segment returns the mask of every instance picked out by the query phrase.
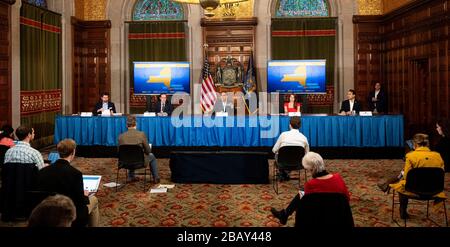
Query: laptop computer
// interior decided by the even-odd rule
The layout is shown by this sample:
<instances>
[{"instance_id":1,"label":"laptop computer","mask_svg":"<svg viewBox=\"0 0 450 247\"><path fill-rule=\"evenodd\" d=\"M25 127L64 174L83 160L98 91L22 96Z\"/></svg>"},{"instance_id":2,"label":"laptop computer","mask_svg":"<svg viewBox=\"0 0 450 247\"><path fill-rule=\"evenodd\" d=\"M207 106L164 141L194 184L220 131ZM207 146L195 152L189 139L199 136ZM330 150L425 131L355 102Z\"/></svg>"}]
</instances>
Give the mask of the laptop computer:
<instances>
[{"instance_id":1,"label":"laptop computer","mask_svg":"<svg viewBox=\"0 0 450 247\"><path fill-rule=\"evenodd\" d=\"M84 189L88 191L89 193L89 195L94 194L98 191L98 188L100 184L101 178L101 176L99 175L83 175L83 183Z\"/></svg>"}]
</instances>

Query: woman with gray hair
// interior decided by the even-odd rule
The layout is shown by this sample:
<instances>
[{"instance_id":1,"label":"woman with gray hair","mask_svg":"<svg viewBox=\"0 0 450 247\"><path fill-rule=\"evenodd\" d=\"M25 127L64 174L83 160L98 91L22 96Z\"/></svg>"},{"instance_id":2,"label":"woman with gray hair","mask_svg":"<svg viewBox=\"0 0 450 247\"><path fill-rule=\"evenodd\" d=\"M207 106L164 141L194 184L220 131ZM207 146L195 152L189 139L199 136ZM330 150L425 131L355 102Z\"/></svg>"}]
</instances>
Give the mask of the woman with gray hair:
<instances>
[{"instance_id":1,"label":"woman with gray hair","mask_svg":"<svg viewBox=\"0 0 450 247\"><path fill-rule=\"evenodd\" d=\"M325 164L322 157L318 153L312 152L307 152L303 158L302 164L305 169L311 173L312 179L306 182L304 188L304 192L299 190L299 192L290 203L286 209L278 210L271 208L271 211L274 216L279 219L282 225L286 224L288 217L297 209L302 197L307 194L318 193L343 193L350 201L350 195L346 186L342 178L338 173L332 174L328 173L325 168Z\"/></svg>"}]
</instances>

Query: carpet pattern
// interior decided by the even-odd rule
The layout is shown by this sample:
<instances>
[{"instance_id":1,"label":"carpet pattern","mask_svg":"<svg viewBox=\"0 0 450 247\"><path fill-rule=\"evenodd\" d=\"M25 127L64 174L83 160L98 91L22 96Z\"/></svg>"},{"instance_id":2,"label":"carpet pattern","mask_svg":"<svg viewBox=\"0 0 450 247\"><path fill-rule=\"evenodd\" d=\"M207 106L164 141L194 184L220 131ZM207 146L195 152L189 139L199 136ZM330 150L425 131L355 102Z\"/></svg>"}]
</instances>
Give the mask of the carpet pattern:
<instances>
[{"instance_id":1,"label":"carpet pattern","mask_svg":"<svg viewBox=\"0 0 450 247\"><path fill-rule=\"evenodd\" d=\"M102 175L102 183L97 194L100 205L100 225L110 227L168 227L172 226L185 227L245 227L249 226L262 227L281 227L278 220L272 217L269 207L284 208L288 204L298 189L298 180L293 180L281 183L279 196L273 191L272 184L258 185L224 185L202 184L176 184L174 188L163 194L150 194L146 192L154 184L147 184L145 192L141 181L127 184L117 192L112 188L103 187L103 184L115 181L117 166L117 159L109 158L77 158L72 164L87 175L91 174ZM351 194L351 206L355 223L359 227L397 227L396 223L391 220L391 208L392 194L388 195L378 190L376 184L380 178L398 173L402 168L404 164L402 160L326 160L327 170L333 173L337 172L341 174L345 181ZM445 226L442 207L431 211L430 216L432 220L426 219L426 203L421 203L417 205L409 205L408 210L411 217L408 221L408 226L417 227L431 227L440 225ZM158 163L162 184L170 184L170 172L168 159L158 159ZM447 197L450 193L450 176L446 175L445 185ZM0 226L23 226L25 223L6 223L0 222ZM123 183L125 179L125 173L123 169L120 173L119 183ZM289 220L286 226L294 226L294 214ZM395 206L395 216L399 221L398 205ZM302 171L302 183L304 180ZM274 163L272 159L270 166Z\"/></svg>"}]
</instances>

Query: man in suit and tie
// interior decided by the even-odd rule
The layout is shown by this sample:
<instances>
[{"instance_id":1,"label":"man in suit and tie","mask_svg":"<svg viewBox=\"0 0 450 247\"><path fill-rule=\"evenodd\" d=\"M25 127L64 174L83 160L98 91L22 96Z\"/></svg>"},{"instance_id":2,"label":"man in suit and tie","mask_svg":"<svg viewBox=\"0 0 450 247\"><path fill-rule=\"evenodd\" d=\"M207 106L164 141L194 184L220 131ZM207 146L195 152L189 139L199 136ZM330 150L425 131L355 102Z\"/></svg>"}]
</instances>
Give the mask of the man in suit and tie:
<instances>
[{"instance_id":1,"label":"man in suit and tie","mask_svg":"<svg viewBox=\"0 0 450 247\"><path fill-rule=\"evenodd\" d=\"M375 90L370 93L368 97L368 103L370 111L374 112L375 113L383 113L387 112L387 96L385 91L381 89L381 85L378 81L375 85Z\"/></svg>"},{"instance_id":2,"label":"man in suit and tie","mask_svg":"<svg viewBox=\"0 0 450 247\"><path fill-rule=\"evenodd\" d=\"M350 89L347 94L347 97L348 99L342 102L340 111L340 115L352 115L353 113L358 114L361 110L361 104L354 98L356 98L356 94L354 90L352 89Z\"/></svg>"},{"instance_id":3,"label":"man in suit and tie","mask_svg":"<svg viewBox=\"0 0 450 247\"><path fill-rule=\"evenodd\" d=\"M95 106L93 110L93 114L96 115L101 114L104 112L109 112L109 114L116 113L116 109L114 103L110 102L109 99L109 93L106 92L102 94L100 98L101 99Z\"/></svg>"},{"instance_id":4,"label":"man in suit and tie","mask_svg":"<svg viewBox=\"0 0 450 247\"><path fill-rule=\"evenodd\" d=\"M171 103L167 98L167 94L162 94L160 95L160 99L156 104L155 109L154 113L155 112L160 115L171 115L172 111L173 111L173 107Z\"/></svg>"},{"instance_id":5,"label":"man in suit and tie","mask_svg":"<svg viewBox=\"0 0 450 247\"><path fill-rule=\"evenodd\" d=\"M136 118L133 116L128 116L127 123L128 131L120 135L118 141L119 145L138 145L142 147L144 153L145 163L146 168L150 163L150 167L152 175L156 184L160 182L156 157L151 153L151 149L148 143L147 138L144 132L138 131L136 128ZM129 177L131 181L139 180L135 176L135 170L129 170Z\"/></svg>"},{"instance_id":6,"label":"man in suit and tie","mask_svg":"<svg viewBox=\"0 0 450 247\"><path fill-rule=\"evenodd\" d=\"M225 112L229 114L233 113L233 106L231 102L230 103L228 99L228 95L226 92L222 92L220 97L218 101L217 100L214 106L214 111L217 112Z\"/></svg>"}]
</instances>

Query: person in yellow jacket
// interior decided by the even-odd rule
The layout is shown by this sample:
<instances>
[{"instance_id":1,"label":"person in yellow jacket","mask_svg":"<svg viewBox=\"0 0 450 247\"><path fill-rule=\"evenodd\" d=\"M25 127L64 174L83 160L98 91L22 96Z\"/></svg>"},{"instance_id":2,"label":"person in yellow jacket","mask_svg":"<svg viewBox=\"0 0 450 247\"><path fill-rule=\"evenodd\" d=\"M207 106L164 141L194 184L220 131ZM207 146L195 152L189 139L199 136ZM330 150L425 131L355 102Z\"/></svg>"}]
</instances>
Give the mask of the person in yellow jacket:
<instances>
[{"instance_id":1,"label":"person in yellow jacket","mask_svg":"<svg viewBox=\"0 0 450 247\"><path fill-rule=\"evenodd\" d=\"M406 156L406 160L404 168L402 172L403 176L397 183L390 184L389 186L396 191L400 193L399 195L400 201L400 215L402 219L408 218L407 210L408 198L404 195L411 196L417 195L405 190L405 186L408 173L411 169L416 168L435 167L444 169L444 162L439 153L429 150L429 139L427 134L418 134L414 135L413 139L414 145L414 151L409 152ZM446 197L444 192L441 192L435 196L440 198L445 199Z\"/></svg>"}]
</instances>

